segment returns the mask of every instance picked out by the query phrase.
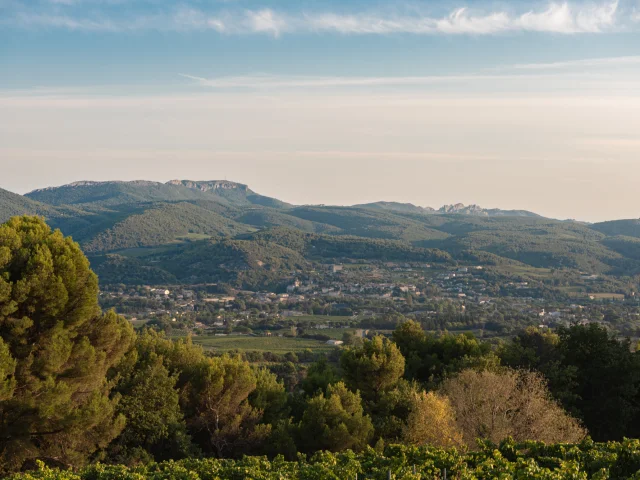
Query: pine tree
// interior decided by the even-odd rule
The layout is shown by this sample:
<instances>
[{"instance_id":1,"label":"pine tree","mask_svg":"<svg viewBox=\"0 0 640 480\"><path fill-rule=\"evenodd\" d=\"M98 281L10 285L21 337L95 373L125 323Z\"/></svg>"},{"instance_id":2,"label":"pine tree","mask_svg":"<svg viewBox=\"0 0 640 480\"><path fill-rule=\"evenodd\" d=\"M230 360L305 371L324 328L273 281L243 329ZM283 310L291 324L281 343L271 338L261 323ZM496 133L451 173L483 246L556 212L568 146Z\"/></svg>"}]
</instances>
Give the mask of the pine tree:
<instances>
[{"instance_id":1,"label":"pine tree","mask_svg":"<svg viewBox=\"0 0 640 480\"><path fill-rule=\"evenodd\" d=\"M124 418L115 413L118 398L110 396L112 385L106 378L107 371L119 361L130 346L134 335L133 329L124 319L111 312L102 315L98 306L98 282L79 246L58 231L53 232L42 219L35 217L14 217L0 228L0 471L18 470L25 462L40 459L59 465L77 465L87 460L92 453L108 444L124 427Z\"/></svg>"}]
</instances>

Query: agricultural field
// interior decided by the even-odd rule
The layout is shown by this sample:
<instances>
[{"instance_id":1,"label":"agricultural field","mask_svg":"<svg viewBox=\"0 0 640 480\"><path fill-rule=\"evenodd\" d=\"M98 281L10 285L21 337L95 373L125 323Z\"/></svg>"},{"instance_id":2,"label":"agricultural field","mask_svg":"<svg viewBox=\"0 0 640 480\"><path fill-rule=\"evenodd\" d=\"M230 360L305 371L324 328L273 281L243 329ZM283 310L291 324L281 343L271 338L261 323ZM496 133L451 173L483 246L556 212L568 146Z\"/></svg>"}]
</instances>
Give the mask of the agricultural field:
<instances>
[{"instance_id":1,"label":"agricultural field","mask_svg":"<svg viewBox=\"0 0 640 480\"><path fill-rule=\"evenodd\" d=\"M578 445L560 444L548 445L538 442L515 443L508 440L499 445L486 444L478 451L464 452L431 447L387 446L382 453L370 448L361 453L345 452L339 453L319 452L308 458L303 456L296 461L286 461L281 455L270 462L266 457L244 457L238 460L222 459L188 459L175 462L171 461L132 467L99 464L89 466L75 472L48 468L40 461L39 470L11 475L8 480L139 480L150 478L158 480L180 479L201 480L259 480L385 480L389 479L430 480L447 478L461 480L500 479L521 479L570 480L640 478L640 440L627 440L620 442L596 443L587 440Z\"/></svg>"},{"instance_id":2,"label":"agricultural field","mask_svg":"<svg viewBox=\"0 0 640 480\"><path fill-rule=\"evenodd\" d=\"M334 322L339 323L343 323L352 320L352 317L347 316L329 315L302 315L300 316L290 317L293 319L300 322L312 322L320 324Z\"/></svg>"},{"instance_id":3,"label":"agricultural field","mask_svg":"<svg viewBox=\"0 0 640 480\"><path fill-rule=\"evenodd\" d=\"M335 347L328 345L322 341L311 339L296 337L291 337L239 335L231 335L227 336L215 335L194 335L192 338L193 343L201 346L206 350L221 352L236 350L266 351L274 353L282 354L290 352L300 352L310 348L313 352L323 351L329 351Z\"/></svg>"},{"instance_id":4,"label":"agricultural field","mask_svg":"<svg viewBox=\"0 0 640 480\"><path fill-rule=\"evenodd\" d=\"M567 293L571 298L576 298L596 300L617 300L621 301L625 299L625 295L623 294L605 292L595 293L590 293L577 291L573 292L569 291L565 293Z\"/></svg>"}]
</instances>

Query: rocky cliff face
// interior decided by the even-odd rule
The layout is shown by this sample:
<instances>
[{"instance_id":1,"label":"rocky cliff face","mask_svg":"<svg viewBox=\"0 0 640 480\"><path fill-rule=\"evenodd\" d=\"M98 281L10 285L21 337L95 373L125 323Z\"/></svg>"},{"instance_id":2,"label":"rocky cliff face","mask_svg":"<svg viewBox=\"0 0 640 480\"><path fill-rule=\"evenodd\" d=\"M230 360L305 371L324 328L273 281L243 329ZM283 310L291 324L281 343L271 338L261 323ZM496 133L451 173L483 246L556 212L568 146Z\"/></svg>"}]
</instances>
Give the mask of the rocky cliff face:
<instances>
[{"instance_id":1,"label":"rocky cliff face","mask_svg":"<svg viewBox=\"0 0 640 480\"><path fill-rule=\"evenodd\" d=\"M217 180L213 181L202 181L180 180L172 180L166 183L169 185L181 185L193 189L205 192L213 190L237 190L243 192L251 192L247 185L241 184L234 182L224 180L224 181Z\"/></svg>"},{"instance_id":2,"label":"rocky cliff face","mask_svg":"<svg viewBox=\"0 0 640 480\"><path fill-rule=\"evenodd\" d=\"M456 214L475 215L488 216L488 212L480 206L476 205L470 205L466 206L462 203L458 203L453 205L445 205L441 207L438 211L439 213L448 214Z\"/></svg>"}]
</instances>

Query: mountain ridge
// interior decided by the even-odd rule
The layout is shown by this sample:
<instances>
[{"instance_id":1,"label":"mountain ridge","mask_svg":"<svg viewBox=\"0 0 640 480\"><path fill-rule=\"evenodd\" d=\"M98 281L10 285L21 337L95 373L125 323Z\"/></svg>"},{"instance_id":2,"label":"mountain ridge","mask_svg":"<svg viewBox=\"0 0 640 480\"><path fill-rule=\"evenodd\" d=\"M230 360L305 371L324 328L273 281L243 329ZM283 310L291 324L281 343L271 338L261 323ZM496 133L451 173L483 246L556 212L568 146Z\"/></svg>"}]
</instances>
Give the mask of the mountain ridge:
<instances>
[{"instance_id":1,"label":"mountain ridge","mask_svg":"<svg viewBox=\"0 0 640 480\"><path fill-rule=\"evenodd\" d=\"M640 275L640 224L638 220L621 220L594 224L550 219L524 210L486 209L477 205L445 205L437 210L408 203L382 201L352 206L294 205L256 193L247 185L225 180L171 180L165 183L143 180L130 181L80 181L61 186L35 190L24 196L0 189L0 223L17 214L43 215L49 224L74 238L90 256L100 276L108 281L155 282L171 279L190 281L192 273L179 271L184 267L202 280L238 282L258 287L315 259L338 262L351 258L381 261L413 258L422 261L485 261L489 264L507 263L540 268L566 268L598 274ZM305 250L286 250L293 245L306 245Z\"/></svg>"},{"instance_id":2,"label":"mountain ridge","mask_svg":"<svg viewBox=\"0 0 640 480\"><path fill-rule=\"evenodd\" d=\"M107 198L105 194L96 194L97 201L93 201L85 196L77 195L81 190L93 189L103 190L107 187L112 187L124 196L131 187L153 189L155 192L141 192L138 201L187 201L213 199L229 202L233 204L256 205L279 209L305 206L300 205L296 206L278 199L258 194L245 184L227 180L200 180L174 179L166 182L144 180L122 181L118 180L100 181L82 180L59 186L52 186L34 190L23 195L27 198L52 205L93 203L114 204L113 195ZM466 205L462 203L446 204L437 209L427 206L420 206L409 203L386 201L369 202L344 207L382 210L393 212L429 215L434 214L452 214L486 216L507 216L542 217L541 215L525 210L507 210L496 208L485 208L475 204ZM64 201L55 198L57 193L71 201ZM126 200L132 200L130 193ZM322 205L304 205L309 207Z\"/></svg>"}]
</instances>

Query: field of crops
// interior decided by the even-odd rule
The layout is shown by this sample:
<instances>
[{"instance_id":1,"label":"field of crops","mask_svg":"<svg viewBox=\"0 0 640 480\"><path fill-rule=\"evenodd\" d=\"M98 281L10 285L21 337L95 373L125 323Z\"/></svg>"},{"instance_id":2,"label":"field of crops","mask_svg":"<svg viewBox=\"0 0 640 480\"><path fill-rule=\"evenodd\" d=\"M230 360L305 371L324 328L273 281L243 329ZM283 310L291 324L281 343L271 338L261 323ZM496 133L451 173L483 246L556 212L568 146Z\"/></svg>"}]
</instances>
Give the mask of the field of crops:
<instances>
[{"instance_id":1,"label":"field of crops","mask_svg":"<svg viewBox=\"0 0 640 480\"><path fill-rule=\"evenodd\" d=\"M123 466L94 465L77 472L70 472L50 469L41 465L40 470L14 475L10 480L129 480L155 479L216 480L352 480L375 479L379 480L398 479L416 480L445 478L458 480L493 479L523 479L568 480L640 478L640 440L626 440L622 442L596 443L586 441L578 445L546 445L536 442L516 443L507 440L499 446L485 445L479 451L463 452L426 447L387 446L382 454L372 449L356 454L349 451L336 454L321 452L307 458L301 455L297 461L289 461L279 458L270 461L263 457L245 457L239 460L193 459L128 468Z\"/></svg>"},{"instance_id":2,"label":"field of crops","mask_svg":"<svg viewBox=\"0 0 640 480\"><path fill-rule=\"evenodd\" d=\"M300 352L306 349L310 349L314 351L328 351L334 348L323 341L298 337L284 337L274 336L270 337L262 336L240 335L219 336L207 335L198 335L192 337L192 343L200 345L207 350L222 352L233 350L250 350L265 351L282 354L290 352Z\"/></svg>"}]
</instances>

